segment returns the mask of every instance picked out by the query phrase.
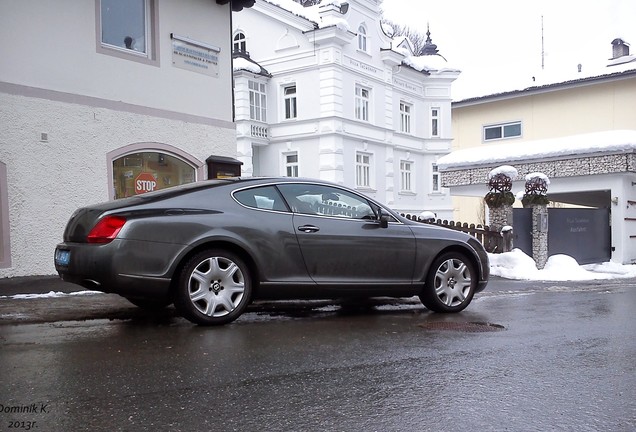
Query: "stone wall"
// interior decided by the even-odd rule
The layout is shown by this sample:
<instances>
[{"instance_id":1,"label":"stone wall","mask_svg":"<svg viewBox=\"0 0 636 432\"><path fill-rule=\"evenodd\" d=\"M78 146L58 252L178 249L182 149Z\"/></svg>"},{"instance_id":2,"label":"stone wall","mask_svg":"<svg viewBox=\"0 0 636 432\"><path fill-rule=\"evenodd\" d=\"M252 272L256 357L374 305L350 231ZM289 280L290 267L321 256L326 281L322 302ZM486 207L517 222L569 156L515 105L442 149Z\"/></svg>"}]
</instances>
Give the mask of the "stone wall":
<instances>
[{"instance_id":1,"label":"stone wall","mask_svg":"<svg viewBox=\"0 0 636 432\"><path fill-rule=\"evenodd\" d=\"M603 155L598 156L522 163L516 164L511 162L517 170L520 178L530 173L537 172L543 173L550 178L568 177L629 172L636 172L636 153L625 154ZM445 170L441 169L442 175L442 185L446 187L484 184L488 184L488 173L497 166L491 166L461 169Z\"/></svg>"},{"instance_id":2,"label":"stone wall","mask_svg":"<svg viewBox=\"0 0 636 432\"><path fill-rule=\"evenodd\" d=\"M540 231L538 228L542 214L547 214L547 205L534 205L532 208L532 256L539 270L544 268L548 258L548 232L547 227Z\"/></svg>"},{"instance_id":3,"label":"stone wall","mask_svg":"<svg viewBox=\"0 0 636 432\"><path fill-rule=\"evenodd\" d=\"M489 217L490 225L491 229L495 231L500 232L504 226L512 226L513 217L513 213L512 206L508 205L503 206L489 209Z\"/></svg>"}]
</instances>

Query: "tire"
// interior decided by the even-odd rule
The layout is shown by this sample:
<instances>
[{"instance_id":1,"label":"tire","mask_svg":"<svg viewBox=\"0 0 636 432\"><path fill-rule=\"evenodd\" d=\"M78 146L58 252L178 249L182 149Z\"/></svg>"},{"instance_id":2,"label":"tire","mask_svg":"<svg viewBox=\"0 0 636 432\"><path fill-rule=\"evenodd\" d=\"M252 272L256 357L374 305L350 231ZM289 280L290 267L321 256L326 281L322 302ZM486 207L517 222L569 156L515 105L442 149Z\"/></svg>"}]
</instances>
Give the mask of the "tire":
<instances>
[{"instance_id":1,"label":"tire","mask_svg":"<svg viewBox=\"0 0 636 432\"><path fill-rule=\"evenodd\" d=\"M175 296L175 306L181 315L193 323L206 326L226 324L235 320L243 313L250 301L252 292L252 282L248 268L238 256L230 252L218 249L212 249L201 252L189 259L181 270L177 284Z\"/></svg>"},{"instance_id":2,"label":"tire","mask_svg":"<svg viewBox=\"0 0 636 432\"><path fill-rule=\"evenodd\" d=\"M131 303L136 306L144 310L149 311L157 311L162 310L166 308L172 304L172 301L169 299L164 299L160 300L154 299L129 298L129 297L125 298Z\"/></svg>"},{"instance_id":3,"label":"tire","mask_svg":"<svg viewBox=\"0 0 636 432\"><path fill-rule=\"evenodd\" d=\"M478 275L472 262L463 254L456 252L447 252L435 259L427 276L425 286L419 297L424 306L431 311L445 313L456 313L465 309L472 300L477 284Z\"/></svg>"}]
</instances>

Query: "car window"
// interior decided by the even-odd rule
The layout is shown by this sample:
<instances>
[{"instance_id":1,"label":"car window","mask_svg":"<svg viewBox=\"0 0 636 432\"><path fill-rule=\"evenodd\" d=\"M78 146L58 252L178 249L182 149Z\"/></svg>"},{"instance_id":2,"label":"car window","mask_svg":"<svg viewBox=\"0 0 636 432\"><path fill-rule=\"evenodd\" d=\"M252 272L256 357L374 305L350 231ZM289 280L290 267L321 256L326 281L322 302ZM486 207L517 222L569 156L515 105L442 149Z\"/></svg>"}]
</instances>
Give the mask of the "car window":
<instances>
[{"instance_id":1,"label":"car window","mask_svg":"<svg viewBox=\"0 0 636 432\"><path fill-rule=\"evenodd\" d=\"M234 192L233 197L240 203L248 207L267 210L288 211L288 210L278 190L273 186L263 186L261 187L255 187Z\"/></svg>"},{"instance_id":2,"label":"car window","mask_svg":"<svg viewBox=\"0 0 636 432\"><path fill-rule=\"evenodd\" d=\"M339 217L353 219L375 219L375 214L371 207L370 203L363 197L335 187L321 185L303 184L280 184L278 187L289 206L292 211L297 213Z\"/></svg>"}]
</instances>

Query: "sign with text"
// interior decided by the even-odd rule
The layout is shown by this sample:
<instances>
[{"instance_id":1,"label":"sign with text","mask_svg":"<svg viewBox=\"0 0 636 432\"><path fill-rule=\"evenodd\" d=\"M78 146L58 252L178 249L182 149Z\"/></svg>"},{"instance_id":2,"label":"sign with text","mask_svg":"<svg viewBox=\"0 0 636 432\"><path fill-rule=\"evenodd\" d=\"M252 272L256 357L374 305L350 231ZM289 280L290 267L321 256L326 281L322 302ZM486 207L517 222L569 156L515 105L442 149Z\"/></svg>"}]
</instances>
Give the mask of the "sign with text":
<instances>
[{"instance_id":1,"label":"sign with text","mask_svg":"<svg viewBox=\"0 0 636 432\"><path fill-rule=\"evenodd\" d=\"M173 35L172 38L172 64L176 67L211 76L215 78L219 76L219 55L220 49L212 46L190 40L190 39Z\"/></svg>"},{"instance_id":2,"label":"sign with text","mask_svg":"<svg viewBox=\"0 0 636 432\"><path fill-rule=\"evenodd\" d=\"M134 183L135 189L135 194L140 194L156 190L157 185L157 181L152 173L145 172L141 172L135 179Z\"/></svg>"}]
</instances>

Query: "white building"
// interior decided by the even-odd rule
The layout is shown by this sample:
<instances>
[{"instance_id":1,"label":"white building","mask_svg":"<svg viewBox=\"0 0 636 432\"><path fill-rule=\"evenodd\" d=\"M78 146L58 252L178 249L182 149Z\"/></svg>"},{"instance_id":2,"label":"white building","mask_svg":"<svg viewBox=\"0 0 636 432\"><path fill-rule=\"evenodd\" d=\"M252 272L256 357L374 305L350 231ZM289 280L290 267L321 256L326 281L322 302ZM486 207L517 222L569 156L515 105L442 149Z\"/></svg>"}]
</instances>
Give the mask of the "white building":
<instances>
[{"instance_id":1,"label":"white building","mask_svg":"<svg viewBox=\"0 0 636 432\"><path fill-rule=\"evenodd\" d=\"M292 0L259 0L253 7L233 17L235 99L238 154L244 175L264 176L275 175L320 178L353 187L405 213L418 214L426 209L443 218L451 218L453 209L448 191L442 188L436 165L437 159L451 151L451 85L460 72L448 66L429 39L426 48L431 55L414 56L411 43L403 38L393 39L381 21L380 0L323 0L319 5L304 7Z\"/></svg>"},{"instance_id":2,"label":"white building","mask_svg":"<svg viewBox=\"0 0 636 432\"><path fill-rule=\"evenodd\" d=\"M54 274L53 255L56 243L61 241L65 224L75 209L81 206L181 183L207 178L206 158L213 155L236 156L236 133L232 110L231 25L231 6L236 10L251 6L255 0L166 1L156 0L100 0L82 1L0 0L0 38L3 42L0 69L0 253L0 277Z\"/></svg>"}]
</instances>

